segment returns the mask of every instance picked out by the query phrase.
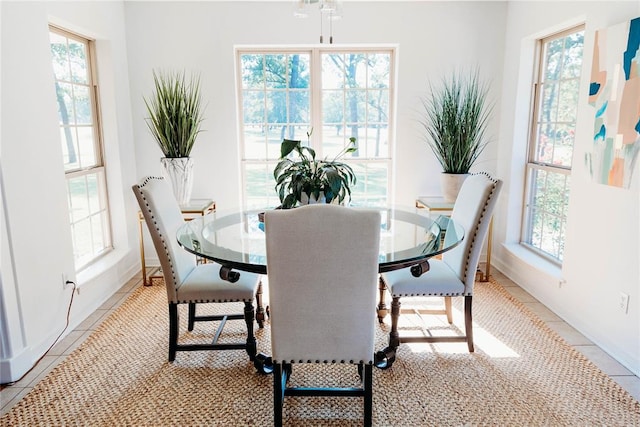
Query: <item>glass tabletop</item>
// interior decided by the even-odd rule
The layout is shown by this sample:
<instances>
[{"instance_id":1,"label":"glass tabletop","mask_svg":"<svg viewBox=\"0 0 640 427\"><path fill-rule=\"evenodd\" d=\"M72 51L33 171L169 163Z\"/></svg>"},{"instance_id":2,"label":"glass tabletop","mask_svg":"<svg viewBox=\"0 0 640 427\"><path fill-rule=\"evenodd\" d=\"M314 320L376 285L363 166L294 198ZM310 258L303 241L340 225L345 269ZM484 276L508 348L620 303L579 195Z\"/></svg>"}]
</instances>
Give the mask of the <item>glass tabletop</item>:
<instances>
[{"instance_id":1,"label":"glass tabletop","mask_svg":"<svg viewBox=\"0 0 640 427\"><path fill-rule=\"evenodd\" d=\"M260 219L263 209L239 212L214 212L184 223L177 231L177 239L180 245L193 254L219 263L228 268L266 274L266 251L264 225ZM447 217L443 216L433 219L402 208L373 208L381 211L381 233L379 263L379 271L384 272L417 265L429 258L447 251L458 245L464 237L464 228Z\"/></svg>"}]
</instances>

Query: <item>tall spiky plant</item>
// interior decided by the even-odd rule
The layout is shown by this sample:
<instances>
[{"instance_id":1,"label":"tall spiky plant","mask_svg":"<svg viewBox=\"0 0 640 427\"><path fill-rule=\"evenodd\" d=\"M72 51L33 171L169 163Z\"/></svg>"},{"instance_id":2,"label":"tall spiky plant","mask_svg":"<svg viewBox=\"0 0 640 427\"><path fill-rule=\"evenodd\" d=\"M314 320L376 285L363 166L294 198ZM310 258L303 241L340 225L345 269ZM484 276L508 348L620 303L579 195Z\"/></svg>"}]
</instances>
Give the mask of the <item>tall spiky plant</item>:
<instances>
[{"instance_id":1,"label":"tall spiky plant","mask_svg":"<svg viewBox=\"0 0 640 427\"><path fill-rule=\"evenodd\" d=\"M422 100L426 115L421 122L425 129L427 142L446 173L459 174L467 174L488 143L486 129L494 107L487 102L489 85L481 82L477 71L464 75L459 72L443 79L437 88L430 84L430 93L428 97Z\"/></svg>"},{"instance_id":2,"label":"tall spiky plant","mask_svg":"<svg viewBox=\"0 0 640 427\"><path fill-rule=\"evenodd\" d=\"M164 155L169 158L189 157L197 136L200 132L203 118L203 111L200 90L200 78L192 75L188 82L183 72L175 73L171 72L165 73L157 73L153 71L154 83L154 93L150 99L143 98L149 115L146 121L147 125L160 147Z\"/></svg>"}]
</instances>

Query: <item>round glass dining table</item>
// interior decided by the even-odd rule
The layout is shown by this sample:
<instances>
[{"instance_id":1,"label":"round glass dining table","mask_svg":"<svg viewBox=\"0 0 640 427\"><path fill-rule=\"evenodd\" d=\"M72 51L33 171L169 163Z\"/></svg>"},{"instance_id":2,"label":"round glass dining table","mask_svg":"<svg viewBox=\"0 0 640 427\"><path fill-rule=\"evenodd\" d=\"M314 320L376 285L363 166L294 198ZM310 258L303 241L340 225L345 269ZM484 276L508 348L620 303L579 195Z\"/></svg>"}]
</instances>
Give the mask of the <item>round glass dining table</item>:
<instances>
[{"instance_id":1,"label":"round glass dining table","mask_svg":"<svg viewBox=\"0 0 640 427\"><path fill-rule=\"evenodd\" d=\"M183 248L199 257L214 261L220 264L220 277L231 282L238 281L242 270L267 275L266 245L263 218L264 209L238 212L213 212L186 222L177 229L177 240ZM381 216L381 228L379 258L379 272L385 272L409 267L413 275L417 277L429 270L429 258L439 255L455 247L463 240L465 231L462 226L448 217L442 216L435 219L413 212L408 208L367 208L380 210ZM254 364L260 373L271 373L273 366L270 357L259 353L254 360ZM385 303L386 287L381 279L379 285L379 302L377 308L378 318L382 319L389 312ZM385 350L376 353L375 366L384 370L392 364L391 357ZM256 318L264 319L264 312L256 313Z\"/></svg>"},{"instance_id":2,"label":"round glass dining table","mask_svg":"<svg viewBox=\"0 0 640 427\"><path fill-rule=\"evenodd\" d=\"M267 266L264 224L261 220L264 210L233 212L217 211L185 222L177 231L177 240L184 249L200 257L222 264L221 275L224 279L232 281L238 277L239 271L245 271L263 274L267 274ZM464 228L447 217L442 216L434 219L411 211L410 208L367 208L380 210L381 216L381 231L379 261L379 272L385 272L412 266L412 273L417 276L428 270L426 262L429 258L443 253L458 245L464 237Z\"/></svg>"}]
</instances>

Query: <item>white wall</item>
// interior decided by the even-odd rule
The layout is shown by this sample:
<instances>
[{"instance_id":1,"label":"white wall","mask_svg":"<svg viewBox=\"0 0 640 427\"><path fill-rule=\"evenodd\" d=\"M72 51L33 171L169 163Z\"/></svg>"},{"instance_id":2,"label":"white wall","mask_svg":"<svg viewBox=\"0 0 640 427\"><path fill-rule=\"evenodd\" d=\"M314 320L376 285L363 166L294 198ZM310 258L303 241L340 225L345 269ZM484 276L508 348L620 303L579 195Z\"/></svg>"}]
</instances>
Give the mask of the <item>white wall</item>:
<instances>
[{"instance_id":1,"label":"white wall","mask_svg":"<svg viewBox=\"0 0 640 427\"><path fill-rule=\"evenodd\" d=\"M127 35L134 128L139 175L160 174L160 151L145 125L143 97L152 92L152 69L182 69L200 72L204 99L208 104L203 125L205 131L200 135L193 152L195 160L195 178L194 197L212 197L220 209L231 209L238 206L240 202L236 117L234 62L234 46L245 44L316 44L320 33L318 14L303 19L293 18L291 1L279 2L126 2ZM419 96L426 94L428 78L436 80L457 67L470 68L479 66L483 76L494 81L494 98L498 101L502 69L506 7L505 2L344 2L344 18L334 24L334 41L341 44L376 43L399 45L399 72L396 157L401 167L396 170L397 203L412 205L417 195L440 194L439 173L441 169L419 134L418 118ZM487 150L476 169L494 172L498 144L493 144ZM325 22L325 41L329 37ZM496 126L493 133L497 137L498 130Z\"/></svg>"},{"instance_id":2,"label":"white wall","mask_svg":"<svg viewBox=\"0 0 640 427\"><path fill-rule=\"evenodd\" d=\"M631 189L622 189L593 183L584 165L584 155L592 141L594 111L587 101L595 30L627 21L640 15L640 1L612 2L509 2L502 93L503 112L500 121L500 138L498 174L507 181L496 217L495 241L505 243L496 247L494 259L497 266L557 314L639 376L640 372L640 237L640 164L636 164L636 171ZM585 45L571 188L564 263L561 269L541 261L517 245L519 234L524 171L523 164L526 154L532 61L535 39L580 23L585 23ZM630 295L629 311L626 315L618 307L620 292Z\"/></svg>"},{"instance_id":3,"label":"white wall","mask_svg":"<svg viewBox=\"0 0 640 427\"><path fill-rule=\"evenodd\" d=\"M120 2L2 2L1 40L2 44L1 157L3 224L2 233L0 323L3 338L0 353L0 379L3 383L16 380L45 352L64 328L71 289L63 290L62 273L66 274L80 286L71 311L69 331L97 308L139 269L137 254L136 213L134 203L129 196L131 183L136 180L128 86L123 8ZM67 207L48 32L48 23L54 23L96 40L98 51L97 63L100 83L106 159L113 224L114 251L99 262L79 275L75 275Z\"/></svg>"}]
</instances>

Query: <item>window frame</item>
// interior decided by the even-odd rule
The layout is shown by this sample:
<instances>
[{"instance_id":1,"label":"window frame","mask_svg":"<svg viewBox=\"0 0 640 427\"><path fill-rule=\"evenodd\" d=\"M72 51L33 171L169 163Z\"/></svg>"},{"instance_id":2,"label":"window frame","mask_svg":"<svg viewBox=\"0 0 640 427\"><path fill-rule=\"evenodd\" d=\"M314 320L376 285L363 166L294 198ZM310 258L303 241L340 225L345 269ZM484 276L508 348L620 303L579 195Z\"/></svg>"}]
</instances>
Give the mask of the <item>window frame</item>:
<instances>
[{"instance_id":1,"label":"window frame","mask_svg":"<svg viewBox=\"0 0 640 427\"><path fill-rule=\"evenodd\" d=\"M538 140L539 134L540 116L544 93L545 71L546 60L545 55L545 46L549 43L566 37L573 34L583 33L582 55L579 75L573 78L578 81L578 89L576 107L573 123L575 130L578 114L580 85L582 78L584 51L584 38L585 24L580 24L564 30L547 35L536 40L535 56L533 78L528 138L527 143L527 158L524 167L524 178L523 207L521 221L520 244L540 256L556 265L561 266L563 261L563 250L558 251L560 258L531 243L533 232L534 211L536 205L534 201L535 193L534 189L536 182L534 175L541 172L555 174L564 177L566 203L561 215L556 215L562 223L561 227L566 230L568 202L568 195L573 164L569 165L556 165L538 160L536 152L539 148ZM573 152L575 148L575 138L572 147L571 164L573 161ZM563 248L565 236L562 232ZM557 120L552 123L561 123Z\"/></svg>"},{"instance_id":2,"label":"window frame","mask_svg":"<svg viewBox=\"0 0 640 427\"><path fill-rule=\"evenodd\" d=\"M87 78L87 83L89 98L89 105L93 119L90 127L93 135L93 151L95 158L94 164L83 168L81 162L77 168L64 170L69 213L69 222L74 253L74 261L76 272L82 271L113 250L113 241L107 176L104 152L104 140L102 130L102 125L98 83L95 40L53 24L49 24L49 33L53 33L84 45L86 50ZM95 176L97 183L99 209L83 218L74 220L72 213L73 206L69 186L71 181L89 176ZM82 220L89 219L90 223L97 217L101 225L103 243L102 248L96 251L93 243L90 257L81 257L77 254L75 228ZM92 241L95 230L90 226ZM59 128L63 127L58 120ZM57 78L54 74L54 79L58 82Z\"/></svg>"},{"instance_id":3,"label":"window frame","mask_svg":"<svg viewBox=\"0 0 640 427\"><path fill-rule=\"evenodd\" d=\"M393 159L395 140L395 118L397 61L398 49L396 45L384 44L374 45L301 45L269 46L243 45L234 47L236 70L237 125L241 191L241 206L246 209L249 205L246 189L247 183L246 165L263 165L267 171L272 171L279 160L266 158L255 159L245 158L245 152L246 142L244 132L242 65L241 56L247 54L275 55L296 53L309 55L309 104L310 112L309 117L310 125L313 129L308 142L317 154L317 158L324 158L322 142L323 137L322 74L322 54L346 53L383 53L389 55L389 82L388 135L389 139L387 155L375 157L370 156L353 159L349 158L348 162L352 165L384 164L387 170L386 189L386 201L393 200L393 190L392 181L394 164ZM274 192L268 198L270 206L272 198L279 205L278 195Z\"/></svg>"}]
</instances>

